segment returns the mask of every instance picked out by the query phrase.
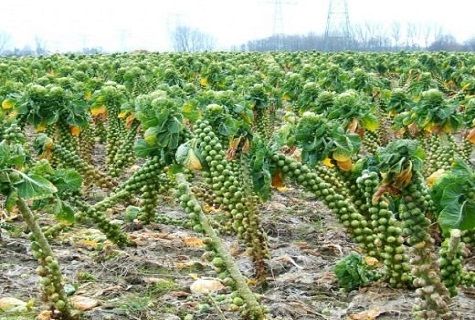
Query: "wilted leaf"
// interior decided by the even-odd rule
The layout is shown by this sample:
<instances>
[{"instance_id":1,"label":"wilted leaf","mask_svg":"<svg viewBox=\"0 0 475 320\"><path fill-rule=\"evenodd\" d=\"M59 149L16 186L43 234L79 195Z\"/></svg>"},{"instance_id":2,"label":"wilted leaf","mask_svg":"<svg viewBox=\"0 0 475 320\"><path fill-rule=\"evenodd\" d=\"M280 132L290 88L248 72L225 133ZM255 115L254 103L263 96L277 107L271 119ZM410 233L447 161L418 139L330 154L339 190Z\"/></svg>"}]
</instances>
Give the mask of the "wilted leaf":
<instances>
[{"instance_id":1,"label":"wilted leaf","mask_svg":"<svg viewBox=\"0 0 475 320\"><path fill-rule=\"evenodd\" d=\"M276 188L277 190L282 191L288 190L287 189L283 184L283 176L281 172L280 171L276 171L272 176L272 186Z\"/></svg>"},{"instance_id":2,"label":"wilted leaf","mask_svg":"<svg viewBox=\"0 0 475 320\"><path fill-rule=\"evenodd\" d=\"M193 148L190 142L186 142L186 143L180 145L177 150L175 156L176 159L179 164L183 165L184 168L194 171L195 170L200 170L202 169L202 165Z\"/></svg>"},{"instance_id":3,"label":"wilted leaf","mask_svg":"<svg viewBox=\"0 0 475 320\"><path fill-rule=\"evenodd\" d=\"M467 140L473 144L475 144L475 128L471 129L468 133L466 137Z\"/></svg>"}]
</instances>

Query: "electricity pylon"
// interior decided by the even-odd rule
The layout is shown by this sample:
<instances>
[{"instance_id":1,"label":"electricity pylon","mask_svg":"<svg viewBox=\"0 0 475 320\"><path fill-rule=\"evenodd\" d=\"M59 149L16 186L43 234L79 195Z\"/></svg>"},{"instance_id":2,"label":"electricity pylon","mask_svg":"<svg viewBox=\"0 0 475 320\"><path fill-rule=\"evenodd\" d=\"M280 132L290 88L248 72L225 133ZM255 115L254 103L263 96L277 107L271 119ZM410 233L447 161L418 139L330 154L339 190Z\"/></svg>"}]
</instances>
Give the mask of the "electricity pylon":
<instances>
[{"instance_id":1,"label":"electricity pylon","mask_svg":"<svg viewBox=\"0 0 475 320\"><path fill-rule=\"evenodd\" d=\"M325 43L325 47L327 51L331 51L348 49L350 44L351 36L350 32L349 11L348 7L347 0L330 0L328 10L326 27L324 37Z\"/></svg>"},{"instance_id":2,"label":"electricity pylon","mask_svg":"<svg viewBox=\"0 0 475 320\"><path fill-rule=\"evenodd\" d=\"M271 0L270 2L275 5L274 6L274 12L273 31L273 35L276 39L276 45L275 49L278 50L282 50L283 48L284 30L283 7L284 3L286 5L290 4L294 4L296 3L292 1L280 0Z\"/></svg>"}]
</instances>

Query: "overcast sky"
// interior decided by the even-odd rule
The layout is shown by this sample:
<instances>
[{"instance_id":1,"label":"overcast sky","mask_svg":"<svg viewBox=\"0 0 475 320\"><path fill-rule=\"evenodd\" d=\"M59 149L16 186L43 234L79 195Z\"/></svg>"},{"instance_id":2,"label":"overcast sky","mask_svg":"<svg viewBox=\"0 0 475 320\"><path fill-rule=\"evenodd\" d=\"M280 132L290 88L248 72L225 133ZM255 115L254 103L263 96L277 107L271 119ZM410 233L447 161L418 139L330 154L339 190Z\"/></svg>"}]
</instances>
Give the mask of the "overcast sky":
<instances>
[{"instance_id":1,"label":"overcast sky","mask_svg":"<svg viewBox=\"0 0 475 320\"><path fill-rule=\"evenodd\" d=\"M1 0L0 31L9 33L12 38L11 44L20 48L26 45L34 46L35 37L42 39L49 51L63 50L76 50L83 47L101 47L107 51L141 49L165 51L171 49L168 33L178 23L195 27L215 37L218 48L222 49L254 39L272 35L274 28L274 4L276 0L87 0ZM475 0L347 0L351 25L361 24L366 21L388 27L393 21L398 21L404 26L410 23L421 25L437 25L443 28L444 32L454 35L458 41L462 42L475 35ZM289 34L313 32L319 34L324 34L330 0L281 0L283 4L282 22L284 33Z\"/></svg>"}]
</instances>

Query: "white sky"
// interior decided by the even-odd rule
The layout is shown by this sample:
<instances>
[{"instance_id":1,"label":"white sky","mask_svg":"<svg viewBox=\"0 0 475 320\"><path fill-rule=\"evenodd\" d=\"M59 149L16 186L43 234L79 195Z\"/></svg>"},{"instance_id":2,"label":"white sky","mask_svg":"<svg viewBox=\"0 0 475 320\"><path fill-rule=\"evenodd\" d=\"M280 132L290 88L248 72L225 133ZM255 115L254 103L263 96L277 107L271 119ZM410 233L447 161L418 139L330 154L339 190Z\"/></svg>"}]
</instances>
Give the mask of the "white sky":
<instances>
[{"instance_id":1,"label":"white sky","mask_svg":"<svg viewBox=\"0 0 475 320\"><path fill-rule=\"evenodd\" d=\"M269 36L273 33L274 9L274 0L74 0L1 0L0 5L1 11L0 30L9 33L12 37L12 45L19 47L27 45L34 47L35 35L44 40L49 51L64 50L74 50L84 47L101 47L106 51L139 49L156 50L171 50L168 34L177 21L213 35L216 39L218 48L227 49L232 45L244 43L248 40ZM389 26L393 21L399 21L403 27L410 22L419 25L440 25L445 32L453 35L461 42L475 35L475 0L348 0L351 25L361 24L365 21ZM283 27L286 34L315 32L322 35L325 30L329 0L281 0L283 4Z\"/></svg>"}]
</instances>

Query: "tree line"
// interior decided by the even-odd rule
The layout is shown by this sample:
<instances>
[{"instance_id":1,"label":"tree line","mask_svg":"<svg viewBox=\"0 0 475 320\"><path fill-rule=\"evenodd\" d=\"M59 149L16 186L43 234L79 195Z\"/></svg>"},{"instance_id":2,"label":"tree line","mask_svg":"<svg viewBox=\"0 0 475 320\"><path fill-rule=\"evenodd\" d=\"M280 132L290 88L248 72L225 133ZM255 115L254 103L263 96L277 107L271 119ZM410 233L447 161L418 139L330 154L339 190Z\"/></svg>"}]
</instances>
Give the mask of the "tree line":
<instances>
[{"instance_id":1,"label":"tree line","mask_svg":"<svg viewBox=\"0 0 475 320\"><path fill-rule=\"evenodd\" d=\"M439 25L417 25L411 22L404 26L397 22L393 23L388 27L369 22L353 26L349 35L343 36L334 36L314 33L289 35L279 34L260 39L250 40L245 43L236 45L228 49L232 51L307 51L311 50L322 51L340 51L344 50L377 52L406 50L411 51L427 50L432 51L475 51L475 36L460 44L453 35L445 32ZM176 52L200 52L216 50L216 39L210 34L203 32L197 28L185 25L178 25L169 34L172 50ZM51 53L47 50L45 40L36 36L34 45L10 49L11 37L8 33L0 31L0 55L11 56L45 55ZM103 48L81 48L78 52L85 54L102 53Z\"/></svg>"}]
</instances>

